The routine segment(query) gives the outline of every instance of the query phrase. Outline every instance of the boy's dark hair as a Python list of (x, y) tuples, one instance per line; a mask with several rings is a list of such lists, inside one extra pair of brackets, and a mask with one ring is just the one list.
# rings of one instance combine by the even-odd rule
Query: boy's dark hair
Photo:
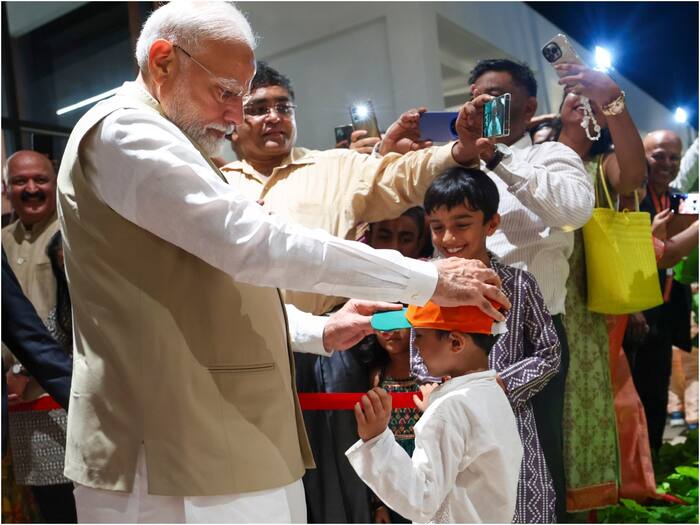
[(295, 96), (290, 79), (273, 68), (263, 61), (257, 61), (257, 70), (251, 84), (251, 93), (255, 90), (263, 87), (278, 86), (282, 87), (288, 91), (291, 100), (294, 101)]
[(498, 212), (499, 200), (498, 186), (483, 171), (473, 168), (455, 167), (448, 170), (433, 180), (424, 197), (424, 208), (428, 214), (443, 206), (450, 210), (455, 207), (463, 204), (473, 210), (484, 212), (484, 224)]
[(534, 75), (531, 69), (524, 63), (515, 62), (507, 59), (487, 59), (479, 61), (475, 67), (471, 70), (468, 81), (469, 85), (474, 84), (479, 77), (485, 73), (492, 71), (500, 72), (504, 71), (510, 74), (515, 84), (525, 88), (529, 96), (537, 97), (537, 83)]
[[(481, 349), (486, 355), (488, 357), (492, 348), (496, 342), (499, 337), (495, 335), (476, 333), (467, 333), (472, 339), (475, 345)], [(442, 339), (448, 336), (452, 332), (447, 330), (436, 330), (438, 338)]]

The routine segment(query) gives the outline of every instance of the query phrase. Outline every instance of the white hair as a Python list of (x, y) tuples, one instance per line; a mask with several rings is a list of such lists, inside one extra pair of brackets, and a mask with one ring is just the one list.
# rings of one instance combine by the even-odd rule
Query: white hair
[(231, 2), (221, 1), (198, 1), (174, 0), (155, 10), (145, 22), (137, 42), (135, 55), (140, 70), (144, 72), (148, 71), (148, 58), (151, 46), (156, 39), (164, 39), (183, 48), (191, 53), (195, 53), (202, 41), (212, 40), (217, 41), (229, 41), (233, 40), (245, 43), (253, 50), (256, 45), (256, 38), (249, 23), (245, 17)]

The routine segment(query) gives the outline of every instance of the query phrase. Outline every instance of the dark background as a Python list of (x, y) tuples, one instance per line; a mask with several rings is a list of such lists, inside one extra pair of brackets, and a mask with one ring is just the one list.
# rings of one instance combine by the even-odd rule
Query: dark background
[(698, 130), (698, 2), (605, 2), (525, 2), (531, 7), (570, 35), (582, 45), (593, 51), (597, 44), (608, 49), (613, 53), (613, 68), (672, 111), (680, 105), (688, 112), (689, 123)]

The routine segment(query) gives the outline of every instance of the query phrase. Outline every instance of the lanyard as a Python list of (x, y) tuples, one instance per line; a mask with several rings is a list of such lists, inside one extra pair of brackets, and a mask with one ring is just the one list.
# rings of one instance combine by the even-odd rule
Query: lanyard
[(655, 213), (659, 213), (664, 210), (670, 208), (670, 197), (668, 193), (663, 194), (660, 199), (652, 187), (648, 184), (648, 191), (651, 197), (652, 203), (655, 209)]

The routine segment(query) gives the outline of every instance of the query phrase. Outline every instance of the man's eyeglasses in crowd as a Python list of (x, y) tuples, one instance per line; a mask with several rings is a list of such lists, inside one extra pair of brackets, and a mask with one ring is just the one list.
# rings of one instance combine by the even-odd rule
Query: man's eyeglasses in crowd
[(244, 106), (244, 115), (253, 118), (265, 118), (274, 110), (278, 116), (286, 118), (291, 118), (295, 112), (296, 105), (288, 102), (280, 102), (273, 105), (265, 105), (259, 104)]

